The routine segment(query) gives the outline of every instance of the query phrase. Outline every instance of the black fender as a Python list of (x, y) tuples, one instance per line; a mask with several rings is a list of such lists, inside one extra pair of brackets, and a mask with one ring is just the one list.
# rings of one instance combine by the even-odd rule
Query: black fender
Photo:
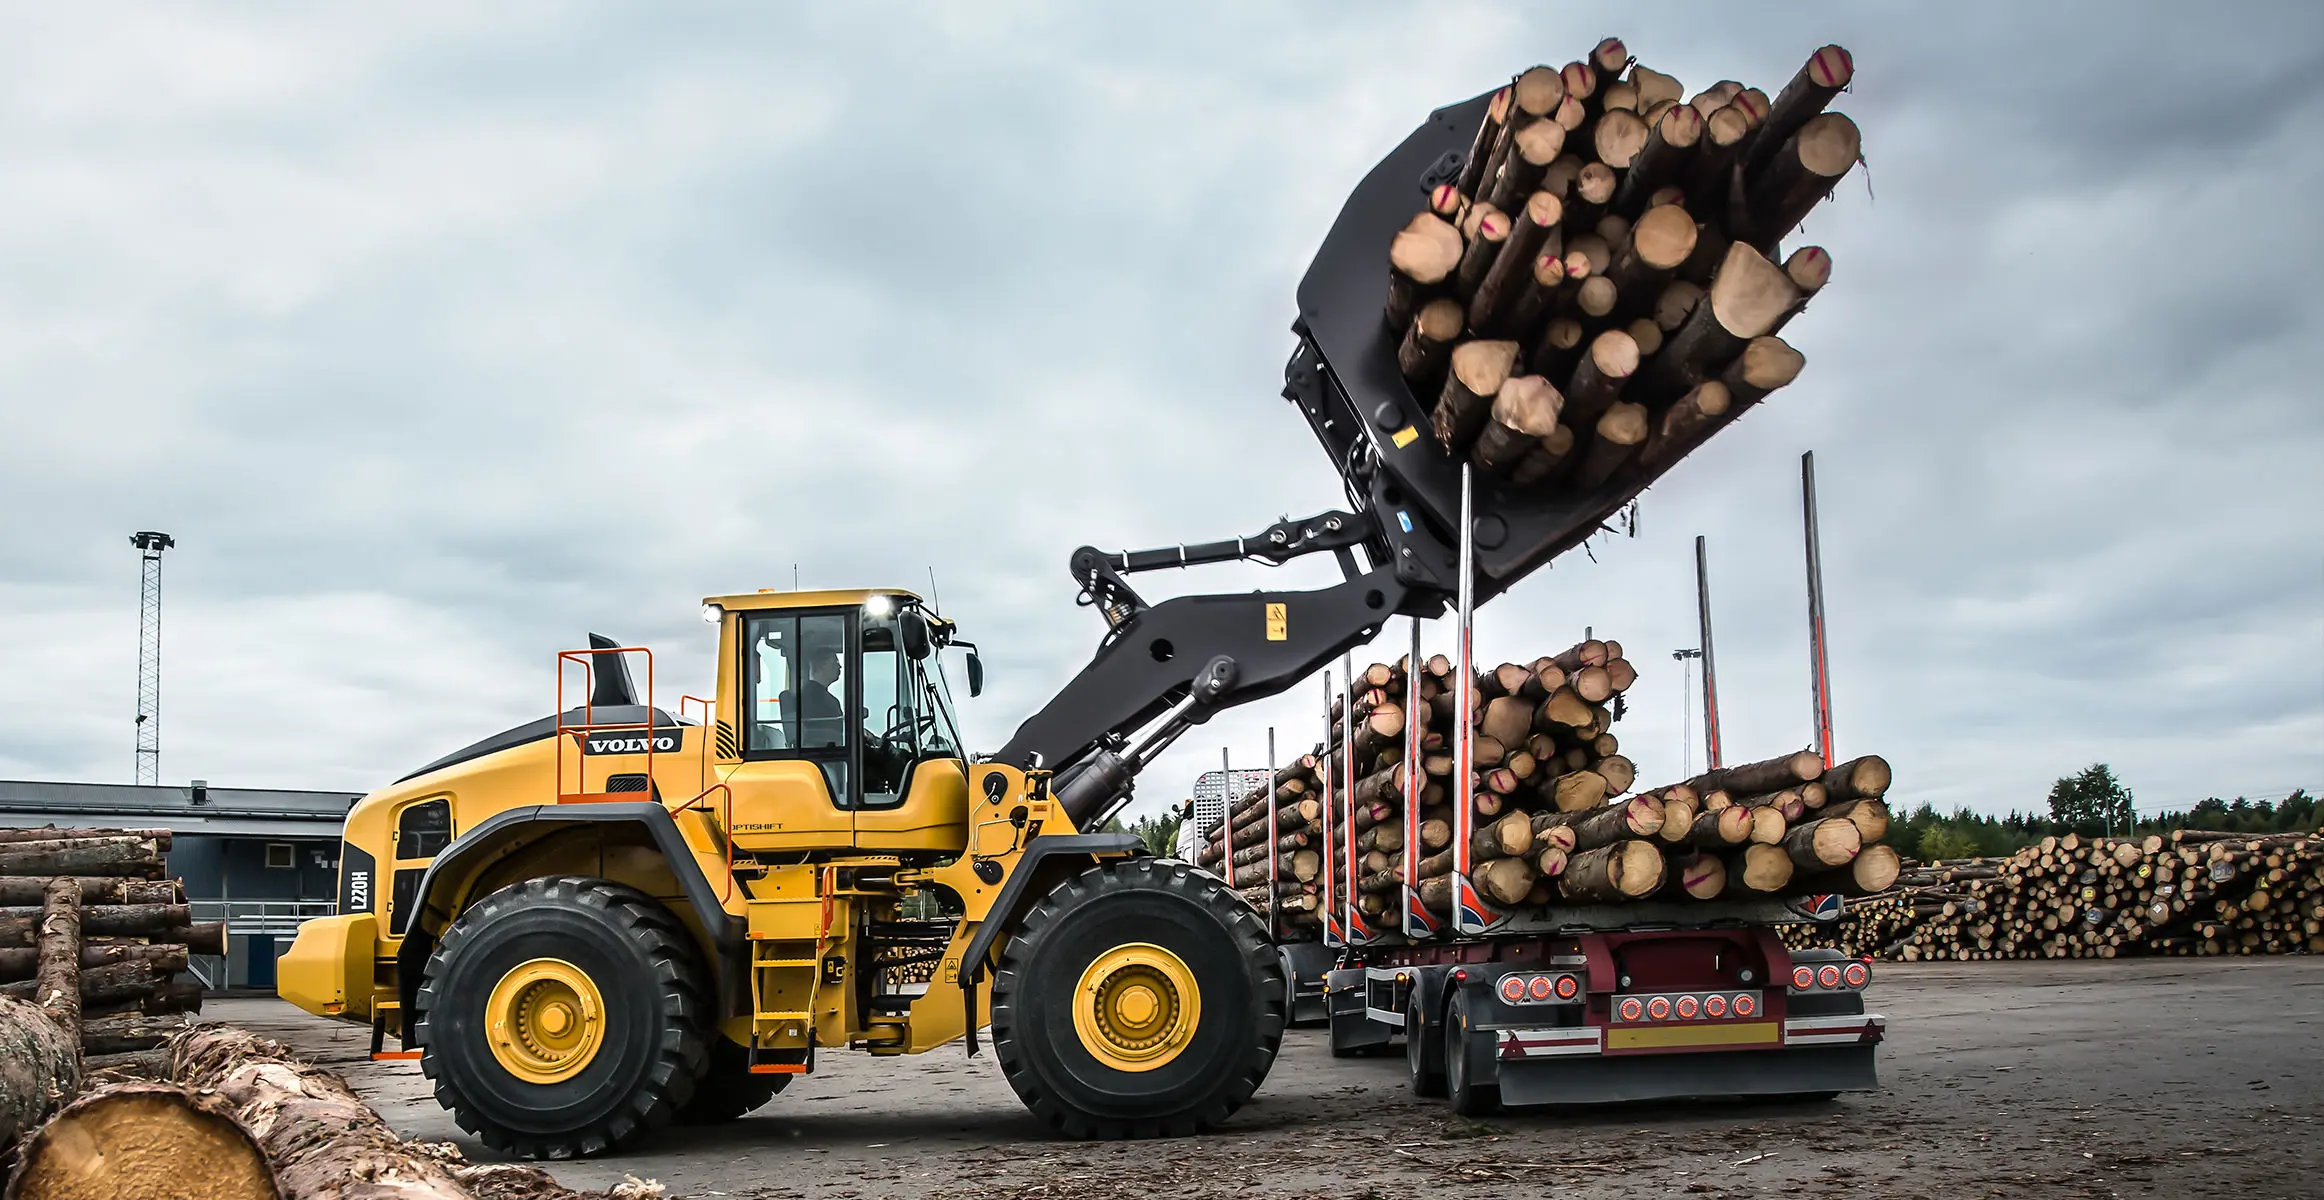
[(1051, 859), (1082, 857), (1093, 861), (1108, 857), (1136, 856), (1146, 854), (1143, 842), (1135, 835), (1126, 832), (1037, 836), (1029, 840), (980, 927), (964, 949), (959, 968), (959, 980), (964, 989), (972, 988), (986, 970), (991, 951), (1004, 927), (1013, 925), (1040, 896), (1033, 891), (1033, 882), (1042, 872), (1038, 869)]
[(462, 878), (511, 847), (554, 831), (576, 827), (627, 824), (642, 828), (662, 854), (700, 924), (713, 940), (710, 968), (721, 1014), (734, 1010), (733, 995), (747, 976), (742, 965), (746, 921), (726, 913), (713, 882), (705, 876), (668, 810), (659, 803), (644, 801), (537, 805), (507, 809), (472, 827), (436, 856), (421, 878), (414, 900), (416, 910), (397, 953), (397, 979), (405, 1043), (412, 1046), (410, 1018), (422, 974), (435, 947), (438, 932), (451, 921), (451, 897), (438, 893), (446, 880)]

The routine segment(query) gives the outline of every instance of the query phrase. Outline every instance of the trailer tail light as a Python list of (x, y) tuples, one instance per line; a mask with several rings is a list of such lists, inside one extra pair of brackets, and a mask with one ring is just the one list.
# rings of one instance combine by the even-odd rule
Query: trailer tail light
[(1734, 1015), (1738, 1018), (1747, 1018), (1755, 1014), (1758, 1006), (1756, 997), (1749, 993), (1739, 993), (1733, 999), (1732, 1006)]
[(1644, 1004), (1636, 998), (1625, 998), (1618, 1007), (1618, 1014), (1623, 1021), (1635, 1021), (1642, 1018), (1644, 1011)]
[(1713, 1019), (1718, 1019), (1726, 1016), (1728, 1008), (1728, 1002), (1724, 996), (1712, 995), (1703, 1000), (1703, 1011), (1706, 1016)]
[(1656, 1020), (1662, 1020), (1670, 1014), (1671, 1007), (1668, 998), (1658, 996), (1650, 1000), (1647, 1005), (1647, 1013), (1650, 1018)]
[(1682, 996), (1675, 1003), (1674, 1010), (1677, 1016), (1682, 1019), (1694, 1019), (1698, 1014), (1700, 1008), (1698, 1000), (1692, 996)]
[(1549, 976), (1537, 975), (1531, 978), (1527, 990), (1531, 999), (1535, 1001), (1546, 1001), (1552, 998), (1555, 986)]
[(1795, 968), (1793, 976), (1793, 988), (1804, 990), (1814, 986), (1815, 978), (1814, 968), (1803, 965)]
[(1856, 962), (1848, 965), (1844, 970), (1843, 975), (1848, 986), (1854, 988), (1862, 988), (1868, 983), (1869, 969), (1864, 963)]
[(1817, 981), (1820, 986), (1828, 989), (1838, 987), (1842, 980), (1842, 972), (1840, 967), (1836, 965), (1826, 965), (1817, 972)]
[(1561, 999), (1572, 1000), (1578, 994), (1579, 984), (1578, 979), (1571, 975), (1563, 975), (1558, 977), (1555, 986), (1556, 995)]
[(1516, 975), (1504, 977), (1499, 986), (1499, 991), (1503, 1000), (1510, 1003), (1521, 1002), (1525, 997), (1527, 986), (1524, 977)]

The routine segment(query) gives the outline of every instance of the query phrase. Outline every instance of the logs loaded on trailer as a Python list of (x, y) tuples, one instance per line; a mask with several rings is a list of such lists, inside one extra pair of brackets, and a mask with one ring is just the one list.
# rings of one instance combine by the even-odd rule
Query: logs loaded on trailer
[[(1198, 840), (1197, 864), (1227, 875), (1254, 909), (1276, 911), (1279, 938), (1317, 937), (1327, 898), (1365, 918), (1391, 919), (1410, 874), (1420, 903), (1440, 917), (1451, 910), (1459, 796), (1468, 795), (1470, 880), (1490, 903), (1512, 910), (1644, 901), (1710, 901), (1767, 896), (1870, 895), (1892, 886), (1902, 860), (1884, 843), (1889, 765), (1870, 755), (1826, 769), (1820, 755), (1802, 751), (1712, 771), (1683, 782), (1633, 793), (1636, 771), (1613, 730), (1637, 675), (1618, 642), (1590, 638), (1554, 655), (1480, 671), (1472, 681), (1471, 776), (1455, 787), (1457, 682), (1449, 659), (1374, 664), (1356, 673), (1316, 750), (1278, 769), (1269, 785), (1243, 794)], [(1407, 778), (1416, 781), (1421, 810), (1406, 821)], [(1417, 725), (1417, 758), (1408, 748)]]
[(1386, 248), (1390, 278), (1383, 318), (1398, 341), (1396, 364), (1425, 410), (1438, 445), (1502, 487), (1543, 495), (1598, 496), (1612, 484), (1633, 491), (1799, 374), (1806, 360), (1779, 332), (1831, 278), (1831, 255), (1816, 245), (1785, 250), (1783, 243), (1861, 160), (1861, 136), (1853, 120), (1827, 108), (1853, 81), (1852, 58), (1838, 45), (1817, 49), (1775, 96), (1725, 80), (1688, 97), (1678, 80), (1635, 62), (1620, 39), (1609, 38), (1566, 68), (1536, 65), (1493, 94), (1457, 177), (1438, 183)]
[(1828, 925), (1786, 928), (1783, 936), (1795, 946), (1832, 946), (1850, 955), (1901, 961), (1979, 961), (1996, 959), (2324, 953), (2324, 837), (2314, 833), (2259, 835), (2181, 830), (2170, 833), (2121, 838), (2048, 837), (2007, 857), (1904, 864), (1893, 888), (1848, 903), (1839, 921)]

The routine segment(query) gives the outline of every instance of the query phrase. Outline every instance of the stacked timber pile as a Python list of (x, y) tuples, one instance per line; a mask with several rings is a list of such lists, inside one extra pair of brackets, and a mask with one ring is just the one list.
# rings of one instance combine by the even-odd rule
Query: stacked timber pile
[[(1631, 794), (1636, 772), (1612, 729), (1637, 674), (1617, 642), (1592, 638), (1528, 663), (1503, 663), (1471, 680), (1470, 868), (1472, 881), (1489, 902), (1511, 910), (1646, 900), (1700, 901), (1817, 894), (1874, 895), (1894, 885), (1902, 859), (1885, 843), (1890, 766), (1874, 755), (1825, 769), (1819, 755), (1804, 751), (1705, 773), (1690, 780)], [(1277, 858), (1281, 937), (1313, 936), (1327, 868), (1333, 893), (1363, 916), (1394, 923), (1409, 855), (1417, 854), (1418, 897), (1439, 917), (1451, 912), (1454, 854), (1457, 690), (1450, 661), (1439, 655), (1419, 664), (1375, 664), (1355, 676), (1355, 695), (1337, 708), (1323, 747), (1277, 772), (1273, 789), (1244, 796), (1227, 814), (1231, 845), (1218, 824), (1206, 831), (1199, 865), (1250, 872), (1243, 899), (1263, 909), (1268, 856)], [(1327, 806), (1339, 840), (1354, 830), (1354, 860), (1321, 842)], [(1418, 821), (1405, 821), (1406, 774), (1418, 771)], [(1408, 758), (1408, 725), (1418, 725), (1418, 761)], [(1340, 713), (1353, 715), (1353, 770), (1347, 771), (1350, 732)], [(1323, 763), (1331, 764), (1332, 789), (1323, 790)], [(1277, 818), (1272, 842), (1265, 819), (1271, 807)]]
[[(1278, 936), (1314, 938), (1320, 930), (1320, 876), (1322, 857), (1320, 749), (1277, 769), (1270, 784), (1249, 791), (1231, 802), (1223, 819), (1204, 830), (1196, 857), (1197, 864), (1231, 881), (1246, 902), (1263, 913), (1268, 909), (1269, 857), (1276, 858), (1275, 909), (1280, 918)], [(1274, 814), (1273, 836), (1270, 840), (1269, 810)]]
[(2007, 857), (1909, 865), (1893, 891), (1851, 904), (1832, 925), (1787, 927), (1783, 936), (1795, 946), (1833, 946), (1851, 955), (1905, 961), (2188, 955), (2237, 955), (2324, 952), (2324, 838), (2315, 834), (2249, 835), (2184, 830), (2141, 838), (2052, 837)]
[(42, 828), (0, 830), (0, 995), (53, 1007), (70, 995), (72, 1024), (91, 1070), (119, 1067), (155, 1072), (160, 1061), (154, 1051), (202, 1001), (199, 982), (184, 975), (190, 955), (225, 953), (223, 924), (194, 922), (178, 880), (161, 878), (170, 838), (168, 831)]
[(1387, 249), (1391, 279), (1384, 319), (1401, 339), (1397, 363), (1418, 398), (1431, 405), (1437, 442), (1509, 487), (1547, 494), (1590, 495), (1612, 483), (1634, 491), (1800, 372), (1806, 360), (1777, 333), (1830, 278), (1831, 257), (1818, 246), (1783, 252), (1780, 243), (1860, 160), (1860, 134), (1850, 118), (1824, 109), (1852, 81), (1853, 61), (1838, 45), (1819, 48), (1775, 97), (1723, 80), (1688, 96), (1679, 80), (1633, 61), (1620, 39), (1607, 38), (1580, 62), (1530, 68), (1494, 94), (1458, 178), (1438, 186)]

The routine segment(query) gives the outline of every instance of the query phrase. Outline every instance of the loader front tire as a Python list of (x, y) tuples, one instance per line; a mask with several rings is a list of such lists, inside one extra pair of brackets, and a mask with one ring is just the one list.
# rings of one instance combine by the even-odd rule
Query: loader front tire
[(1192, 1135), (1224, 1121), (1255, 1093), (1275, 1059), (1287, 1018), (1281, 964), (1254, 913), (1216, 880), (1181, 863), (1142, 858), (1098, 865), (1066, 881), (1037, 903), (1011, 934), (992, 983), (991, 1016), (995, 1053), (1012, 1087), (1036, 1117), (1057, 1133), (1086, 1140)]
[(519, 1157), (559, 1159), (603, 1153), (669, 1123), (691, 1099), (705, 1063), (706, 984), (697, 949), (671, 911), (635, 889), (598, 878), (555, 876), (519, 882), (476, 901), (447, 928), (429, 960), (414, 1005), (422, 1068), (457, 1123), (496, 1150)]

